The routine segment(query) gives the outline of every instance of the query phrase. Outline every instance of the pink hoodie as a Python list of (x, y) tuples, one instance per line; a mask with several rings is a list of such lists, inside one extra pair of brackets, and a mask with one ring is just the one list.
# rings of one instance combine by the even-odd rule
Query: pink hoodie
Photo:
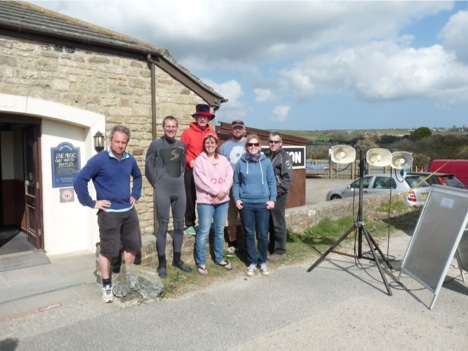
[(209, 161), (206, 153), (202, 152), (195, 160), (195, 166), (193, 172), (195, 184), (197, 200), (197, 203), (206, 204), (211, 204), (211, 200), (221, 191), (223, 191), (227, 194), (225, 198), (219, 201), (222, 203), (229, 201), (229, 191), (233, 183), (233, 170), (231, 165), (225, 156), (218, 154), (217, 163), (213, 164)]

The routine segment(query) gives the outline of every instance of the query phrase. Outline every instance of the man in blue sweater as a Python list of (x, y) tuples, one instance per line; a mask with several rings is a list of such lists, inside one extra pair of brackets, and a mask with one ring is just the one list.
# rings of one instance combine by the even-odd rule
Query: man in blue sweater
[[(99, 153), (91, 158), (76, 177), (74, 184), (74, 189), (81, 204), (98, 210), (98, 221), (100, 236), (100, 251), (98, 259), (102, 277), (102, 301), (108, 303), (113, 301), (111, 274), (111, 258), (118, 256), (121, 246), (124, 250), (124, 260), (126, 264), (134, 263), (136, 254), (141, 248), (141, 239), (139, 221), (134, 205), (141, 195), (142, 183), (142, 175), (134, 157), (125, 151), (130, 137), (130, 129), (121, 125), (112, 128), (110, 132), (110, 147), (105, 151)], [(93, 201), (88, 190), (88, 183), (92, 179), (97, 195), (97, 199)], [(130, 177), (133, 177), (133, 186), (130, 193)]]

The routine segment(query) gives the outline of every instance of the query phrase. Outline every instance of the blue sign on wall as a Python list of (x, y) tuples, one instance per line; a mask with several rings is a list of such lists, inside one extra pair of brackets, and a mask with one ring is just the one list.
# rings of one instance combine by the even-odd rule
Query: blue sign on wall
[(72, 186), (75, 179), (80, 170), (80, 149), (75, 147), (70, 143), (65, 142), (60, 144), (56, 147), (51, 149), (52, 178), (52, 185), (54, 188), (61, 187), (67, 187)]

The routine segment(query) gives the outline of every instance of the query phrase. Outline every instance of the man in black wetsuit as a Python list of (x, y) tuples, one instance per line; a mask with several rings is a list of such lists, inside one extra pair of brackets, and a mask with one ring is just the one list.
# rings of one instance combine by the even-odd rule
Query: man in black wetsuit
[(159, 276), (164, 279), (167, 275), (166, 262), (166, 241), (170, 211), (172, 207), (173, 225), (174, 229), (173, 240), (173, 260), (172, 265), (180, 269), (185, 272), (190, 272), (193, 270), (181, 260), (181, 252), (183, 240), (184, 228), (184, 221), (186, 206), (186, 197), (184, 183), (184, 174), (186, 155), (186, 147), (184, 143), (175, 139), (178, 127), (178, 123), (176, 118), (172, 116), (166, 116), (163, 121), (164, 136), (152, 142), (147, 150), (145, 169), (145, 176), (152, 185), (154, 189), (154, 201), (156, 208), (159, 225), (159, 229), (156, 238), (156, 245), (159, 263), (157, 270)]

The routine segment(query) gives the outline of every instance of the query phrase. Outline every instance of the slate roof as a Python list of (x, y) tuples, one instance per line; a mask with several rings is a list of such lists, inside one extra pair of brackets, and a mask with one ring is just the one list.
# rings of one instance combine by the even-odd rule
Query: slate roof
[(17, 32), (39, 35), (107, 48), (115, 49), (127, 52), (142, 54), (146, 58), (148, 54), (161, 57), (178, 70), (222, 100), (225, 100), (222, 96), (216, 93), (212, 88), (208, 86), (173, 59), (168, 50), (128, 36), (53, 11), (22, 1), (6, 1), (0, 0), (0, 29), (2, 28)]
[(26, 2), (12, 1), (0, 1), (0, 26), (11, 30), (28, 33), (41, 34), (48, 36), (66, 39), (83, 43), (99, 43), (104, 46), (126, 49), (130, 51), (158, 53), (163, 54), (165, 50), (150, 44), (116, 32), (73, 18)]

